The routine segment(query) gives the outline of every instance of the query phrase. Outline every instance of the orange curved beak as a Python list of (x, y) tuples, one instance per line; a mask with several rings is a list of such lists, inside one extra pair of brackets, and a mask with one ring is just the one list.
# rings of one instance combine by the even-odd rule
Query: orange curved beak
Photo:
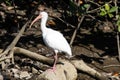
[(31, 23), (29, 28), (31, 28), (32, 25), (37, 21), (43, 17), (40, 15), (38, 15)]

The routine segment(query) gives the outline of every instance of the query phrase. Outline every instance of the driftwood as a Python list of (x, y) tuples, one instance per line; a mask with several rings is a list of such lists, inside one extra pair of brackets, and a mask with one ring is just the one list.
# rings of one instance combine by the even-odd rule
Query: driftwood
[[(51, 72), (48, 70), (44, 71), (43, 73), (38, 76), (38, 80), (43, 80), (41, 79), (48, 80), (76, 80), (77, 76), (77, 70), (84, 72), (98, 79), (103, 80), (105, 79), (102, 79), (106, 77), (104, 76), (100, 73), (92, 68), (86, 65), (83, 60), (70, 60), (72, 61), (64, 60), (59, 60), (59, 62), (63, 63), (61, 64), (57, 64), (56, 69), (56, 71), (55, 72)], [(53, 64), (53, 59), (48, 58), (38, 54), (22, 48), (16, 47), (14, 47), (14, 54), (22, 54), (31, 58), (35, 59), (44, 63)]]
[[(26, 23), (22, 28), (15, 38), (11, 43), (0, 55), (0, 61), (4, 60), (5, 59), (12, 58), (12, 63), (14, 63), (13, 56), (13, 49), (22, 35), (23, 34), (25, 29), (27, 25), (30, 21), (26, 22)], [(8, 55), (10, 56), (5, 56)]]
[(17, 54), (22, 54), (26, 56), (34, 59), (40, 61), (44, 63), (52, 64), (54, 60), (52, 59), (48, 59), (50, 58), (45, 57), (34, 52), (32, 52), (28, 50), (22, 48), (16, 47), (14, 47), (14, 53)]

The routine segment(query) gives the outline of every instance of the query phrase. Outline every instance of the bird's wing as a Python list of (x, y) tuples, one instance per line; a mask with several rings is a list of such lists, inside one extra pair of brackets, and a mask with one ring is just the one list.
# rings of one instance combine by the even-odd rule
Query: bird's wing
[(49, 30), (45, 37), (43, 37), (45, 44), (51, 48), (55, 50), (61, 51), (69, 54), (70, 56), (71, 54), (71, 49), (67, 41), (60, 32), (52, 30)]

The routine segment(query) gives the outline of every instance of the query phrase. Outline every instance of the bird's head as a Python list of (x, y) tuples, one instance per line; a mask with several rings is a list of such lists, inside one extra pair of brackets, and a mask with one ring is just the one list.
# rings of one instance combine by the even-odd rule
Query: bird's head
[(34, 23), (40, 19), (47, 20), (48, 16), (48, 13), (43, 11), (44, 12), (40, 12), (40, 13), (32, 22), (29, 28), (31, 28), (31, 27)]
[(48, 17), (48, 13), (43, 11), (44, 12), (40, 12), (40, 14), (41, 18), (47, 17), (46, 18)]

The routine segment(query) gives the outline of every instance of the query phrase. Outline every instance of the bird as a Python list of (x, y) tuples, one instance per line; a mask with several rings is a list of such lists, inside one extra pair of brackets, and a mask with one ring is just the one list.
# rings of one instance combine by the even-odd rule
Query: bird
[(37, 21), (41, 19), (41, 23), (40, 23), (42, 34), (43, 41), (45, 44), (47, 46), (53, 50), (54, 50), (54, 63), (52, 68), (50, 69), (53, 71), (57, 70), (56, 69), (56, 64), (58, 59), (58, 55), (56, 55), (60, 52), (64, 52), (68, 57), (69, 58), (73, 57), (72, 56), (72, 53), (71, 48), (69, 44), (63, 35), (63, 34), (58, 31), (52, 29), (47, 27), (46, 26), (47, 21), (48, 17), (48, 13), (44, 11), (43, 11), (41, 12), (40, 12), (38, 16), (32, 21), (29, 27), (30, 28), (31, 28), (33, 24)]

